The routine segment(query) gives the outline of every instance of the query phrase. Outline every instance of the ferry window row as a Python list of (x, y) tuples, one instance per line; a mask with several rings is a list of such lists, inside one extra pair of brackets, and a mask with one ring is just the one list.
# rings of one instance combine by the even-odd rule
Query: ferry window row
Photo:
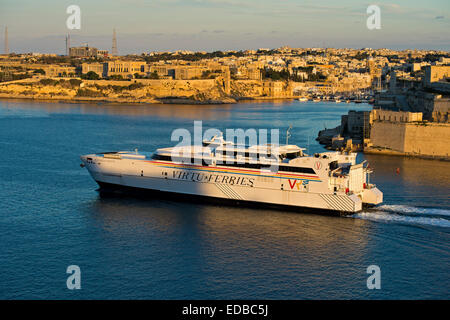
[(221, 150), (216, 153), (216, 155), (228, 156), (235, 157), (239, 156), (249, 158), (258, 159), (261, 157), (265, 157), (269, 158), (273, 156), (272, 155), (271, 153), (261, 153), (249, 152), (237, 151), (225, 150)]
[(311, 168), (305, 167), (298, 167), (284, 166), (280, 166), (279, 169), (279, 171), (291, 172), (300, 173), (304, 173), (313, 174), (317, 173)]
[[(221, 165), (231, 167), (236, 167), (254, 169), (259, 169), (270, 168), (270, 164), (250, 163), (246, 163), (234, 161), (232, 162), (228, 162), (222, 163), (216, 162), (217, 165)], [(278, 171), (300, 173), (315, 174), (315, 171), (311, 168), (305, 167), (301, 167), (287, 166), (283, 165), (279, 167)], [(151, 159), (157, 160), (168, 161), (172, 161), (170, 156), (161, 155), (155, 154)], [(185, 159), (185, 163), (193, 164), (200, 160), (200, 159), (190, 158)], [(206, 161), (208, 160), (201, 159), (202, 166), (206, 166), (211, 165), (211, 161)]]

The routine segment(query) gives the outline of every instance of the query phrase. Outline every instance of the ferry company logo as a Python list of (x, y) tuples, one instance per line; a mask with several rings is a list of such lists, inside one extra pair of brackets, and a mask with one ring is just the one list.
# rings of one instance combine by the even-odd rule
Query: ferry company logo
[(298, 191), (299, 190), (306, 188), (308, 186), (309, 182), (308, 180), (299, 180), (293, 179), (295, 180), (288, 179), (289, 185), (292, 191), (295, 187)]
[(322, 167), (322, 163), (318, 161), (317, 161), (314, 166), (316, 168), (314, 169), (320, 170)]
[(222, 175), (206, 173), (193, 172), (179, 171), (173, 171), (173, 179), (184, 180), (189, 180), (195, 182), (209, 182), (233, 185), (239, 185), (244, 186), (253, 187), (254, 183), (254, 178), (243, 177), (239, 177), (226, 175)]

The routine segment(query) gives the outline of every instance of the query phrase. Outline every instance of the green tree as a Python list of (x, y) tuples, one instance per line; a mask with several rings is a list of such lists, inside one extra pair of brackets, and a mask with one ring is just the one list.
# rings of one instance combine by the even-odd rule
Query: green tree
[(122, 75), (112, 75), (108, 78), (111, 80), (113, 80), (122, 81), (127, 79), (124, 79)]
[(159, 77), (156, 71), (153, 71), (152, 73), (148, 75), (148, 78), (151, 79), (159, 79)]
[(39, 81), (42, 85), (47, 86), (55, 86), (58, 82), (57, 80), (49, 79), (42, 79)]
[(89, 71), (89, 72), (81, 76), (83, 78), (81, 79), (94, 80), (98, 80), (100, 78), (98, 74), (92, 71)]
[(69, 82), (72, 87), (79, 87), (82, 82), (81, 80), (77, 79), (70, 79)]

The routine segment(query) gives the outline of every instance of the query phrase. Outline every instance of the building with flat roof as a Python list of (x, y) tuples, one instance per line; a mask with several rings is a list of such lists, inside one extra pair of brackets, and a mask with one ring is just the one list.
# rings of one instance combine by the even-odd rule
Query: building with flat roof
[(262, 93), (264, 96), (273, 97), (280, 97), (282, 92), (283, 84), (283, 82), (279, 81), (273, 81), (269, 80), (271, 81), (263, 81), (262, 84)]
[(105, 57), (105, 58), (109, 56), (109, 54), (108, 50), (97, 50), (97, 57)]
[(341, 115), (341, 134), (353, 138), (369, 138), (370, 134), (370, 127), (373, 121), (373, 116), (371, 111), (360, 111), (350, 110), (347, 115)]
[(97, 57), (98, 53), (98, 49), (93, 47), (86, 46), (83, 46), (79, 47), (71, 47), (69, 50), (69, 56), (72, 57)]
[(59, 77), (74, 76), (76, 73), (76, 68), (71, 66), (50, 65), (43, 67), (46, 76), (49, 77)]
[(399, 111), (395, 111), (379, 109), (375, 109), (371, 111), (374, 122), (375, 121), (379, 121), (398, 122), (421, 122), (423, 119), (423, 113), (421, 112), (413, 112)]
[(119, 75), (123, 77), (132, 77), (136, 73), (144, 75), (145, 70), (144, 70), (146, 63), (145, 61), (128, 61), (117, 60), (113, 61), (109, 61), (104, 63), (104, 76), (109, 77), (115, 75)]
[(424, 86), (426, 87), (430, 87), (432, 83), (436, 82), (441, 81), (447, 78), (450, 78), (450, 66), (426, 66), (425, 69)]
[(104, 64), (102, 63), (83, 63), (82, 66), (82, 74), (86, 74), (91, 71), (96, 73), (99, 77), (104, 77)]

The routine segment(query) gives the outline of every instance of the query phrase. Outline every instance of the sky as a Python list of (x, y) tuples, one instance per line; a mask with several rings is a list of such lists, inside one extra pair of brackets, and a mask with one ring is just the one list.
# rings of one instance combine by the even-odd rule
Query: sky
[[(0, 0), (0, 53), (4, 52), (4, 28), (8, 27), (10, 52), (35, 52), (65, 54), (65, 36), (70, 33), (72, 47), (87, 43), (91, 46), (111, 51), (113, 27), (116, 29), (119, 54), (182, 50), (206, 51), (275, 48), (283, 46), (298, 47), (374, 48), (450, 50), (450, 0), (402, 0), (394, 1), (320, 0), (38, 0)], [(78, 5), (81, 10), (81, 30), (69, 30), (65, 24), (69, 15), (66, 10), (69, 5)], [(381, 14), (381, 29), (369, 30), (365, 24), (369, 16), (366, 12), (368, 5), (379, 5)]]

